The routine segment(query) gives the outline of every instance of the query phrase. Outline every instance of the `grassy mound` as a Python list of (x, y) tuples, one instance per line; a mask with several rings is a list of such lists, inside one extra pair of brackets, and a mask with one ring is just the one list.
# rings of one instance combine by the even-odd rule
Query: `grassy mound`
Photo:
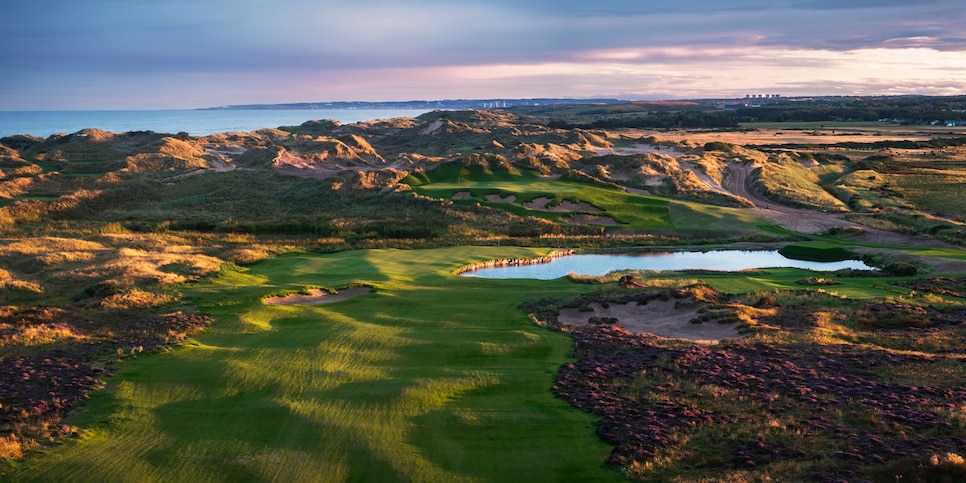
[(767, 197), (781, 203), (793, 206), (831, 211), (847, 211), (846, 204), (834, 197), (821, 186), (818, 175), (803, 167), (798, 163), (784, 158), (780, 163), (766, 163), (757, 168), (754, 173), (755, 187)]
[(790, 259), (821, 262), (831, 262), (857, 259), (858, 255), (851, 251), (840, 246), (836, 245), (818, 242), (808, 242), (788, 245), (778, 250), (780, 254)]

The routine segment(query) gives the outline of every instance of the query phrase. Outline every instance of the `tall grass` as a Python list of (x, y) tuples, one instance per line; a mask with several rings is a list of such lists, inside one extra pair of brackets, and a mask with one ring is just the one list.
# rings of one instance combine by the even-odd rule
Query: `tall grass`
[(754, 171), (754, 179), (756, 188), (770, 198), (778, 202), (795, 206), (834, 211), (847, 211), (847, 205), (836, 198), (819, 185), (819, 176), (803, 167), (797, 162), (786, 157), (779, 162), (771, 162), (763, 164)]

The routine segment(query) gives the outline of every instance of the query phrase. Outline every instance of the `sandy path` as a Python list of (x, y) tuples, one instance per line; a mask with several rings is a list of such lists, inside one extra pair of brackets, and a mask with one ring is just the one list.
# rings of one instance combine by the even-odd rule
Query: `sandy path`
[(702, 170), (698, 168), (696, 164), (685, 162), (679, 162), (679, 165), (683, 170), (692, 172), (700, 181), (704, 183), (712, 190), (721, 193), (729, 193), (721, 185)]
[(952, 245), (933, 239), (908, 235), (873, 228), (841, 219), (841, 214), (789, 207), (764, 198), (753, 188), (751, 174), (756, 166), (748, 164), (733, 164), (728, 167), (722, 185), (728, 192), (746, 199), (756, 206), (750, 210), (761, 216), (789, 229), (805, 233), (818, 233), (833, 227), (852, 228), (862, 229), (864, 233), (851, 239), (857, 242), (914, 246), (927, 246), (948, 247)]
[(735, 164), (728, 167), (723, 182), (723, 186), (728, 192), (746, 199), (755, 205), (754, 212), (786, 228), (805, 233), (817, 233), (832, 227), (861, 227), (860, 225), (839, 219), (839, 215), (781, 205), (765, 198), (754, 189), (751, 173), (758, 166), (749, 164)]
[(697, 324), (689, 323), (692, 319), (698, 316), (700, 310), (706, 307), (706, 304), (697, 304), (693, 307), (679, 308), (675, 300), (662, 301), (653, 299), (644, 305), (633, 302), (623, 305), (611, 304), (606, 308), (596, 303), (589, 305), (593, 312), (582, 312), (577, 309), (562, 309), (557, 319), (560, 323), (568, 325), (588, 325), (590, 317), (608, 317), (617, 319), (622, 327), (635, 334), (649, 333), (663, 337), (713, 343), (726, 339), (741, 338), (734, 324), (705, 323)]

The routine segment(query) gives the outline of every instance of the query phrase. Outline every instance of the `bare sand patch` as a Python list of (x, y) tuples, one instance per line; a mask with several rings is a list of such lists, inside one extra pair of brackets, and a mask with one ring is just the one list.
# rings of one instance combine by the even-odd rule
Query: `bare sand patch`
[(469, 200), (474, 199), (474, 198), (471, 193), (467, 191), (462, 191), (464, 192), (459, 192), (455, 193), (452, 197), (453, 200)]
[(539, 197), (529, 202), (523, 203), (523, 206), (530, 209), (539, 210), (545, 210), (551, 199), (546, 197)]
[(610, 217), (586, 214), (579, 214), (562, 218), (563, 221), (575, 224), (593, 224), (607, 226), (620, 226), (620, 223)]
[(486, 201), (493, 203), (511, 203), (517, 200), (515, 195), (510, 195), (503, 197), (498, 194), (490, 194), (486, 196)]
[(342, 290), (334, 295), (319, 289), (315, 289), (309, 290), (310, 294), (293, 294), (282, 297), (270, 297), (265, 299), (264, 303), (270, 305), (283, 305), (306, 304), (316, 305), (329, 304), (343, 301), (370, 293), (373, 290), (369, 287), (357, 287)]
[(244, 154), (248, 149), (242, 146), (230, 145), (219, 145), (217, 146), (212, 146), (205, 148), (206, 152), (216, 157), (229, 157), (242, 154)]
[(693, 303), (693, 299), (689, 299), (693, 304), (681, 304), (681, 301), (669, 300), (652, 300), (641, 306), (637, 301), (626, 304), (609, 304), (606, 308), (597, 303), (590, 304), (591, 311), (580, 311), (576, 309), (562, 309), (558, 317), (558, 322), (567, 325), (588, 325), (592, 317), (617, 319), (620, 326), (635, 334), (643, 334), (647, 333), (668, 338), (683, 339), (700, 342), (716, 343), (722, 340), (741, 338), (735, 324), (703, 323), (694, 324), (690, 321), (698, 316), (700, 311), (708, 306), (704, 303)]
[(731, 194), (721, 186), (720, 183), (712, 178), (695, 164), (686, 162), (679, 161), (679, 164), (682, 170), (687, 171), (691, 171), (700, 181), (704, 183), (712, 190), (720, 193)]
[(435, 133), (440, 130), (444, 124), (443, 120), (437, 120), (425, 127), (420, 133), (422, 135), (431, 135)]
[(608, 148), (602, 147), (596, 147), (592, 149), (599, 155), (605, 155), (612, 154), (626, 156), (637, 154), (661, 154), (673, 157), (680, 157), (686, 154), (672, 147), (652, 145), (638, 144), (633, 146), (623, 147), (612, 147)]

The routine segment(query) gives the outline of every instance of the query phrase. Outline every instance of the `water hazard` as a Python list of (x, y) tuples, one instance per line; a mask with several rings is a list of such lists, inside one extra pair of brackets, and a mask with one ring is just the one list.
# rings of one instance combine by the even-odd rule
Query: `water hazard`
[(638, 254), (589, 254), (573, 255), (556, 258), (547, 263), (486, 268), (462, 274), (466, 276), (498, 279), (513, 278), (522, 278), (548, 280), (566, 276), (571, 273), (580, 275), (601, 276), (613, 271), (624, 270), (694, 270), (737, 271), (761, 268), (799, 268), (820, 271), (833, 271), (846, 268), (870, 270), (875, 269), (858, 260), (849, 260), (837, 262), (816, 262), (790, 259), (783, 256), (776, 251), (761, 251), (718, 250), (702, 252), (669, 252)]

